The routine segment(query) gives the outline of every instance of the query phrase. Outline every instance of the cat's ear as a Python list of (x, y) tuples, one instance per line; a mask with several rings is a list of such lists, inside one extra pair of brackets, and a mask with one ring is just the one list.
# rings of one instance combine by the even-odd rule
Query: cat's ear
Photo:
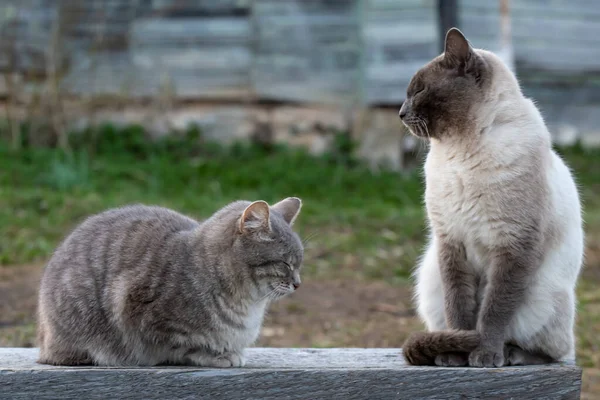
[(286, 222), (292, 226), (300, 211), (302, 206), (302, 200), (296, 197), (289, 197), (284, 199), (272, 206), (272, 208), (281, 214)]
[(452, 28), (446, 33), (444, 55), (443, 57), (445, 62), (448, 67), (465, 67), (471, 59), (473, 54), (473, 50), (466, 38), (458, 28)]
[(239, 226), (240, 232), (245, 233), (251, 231), (263, 230), (261, 231), (271, 230), (270, 221), (270, 214), (269, 205), (264, 201), (260, 200), (252, 203), (244, 210), (240, 219)]

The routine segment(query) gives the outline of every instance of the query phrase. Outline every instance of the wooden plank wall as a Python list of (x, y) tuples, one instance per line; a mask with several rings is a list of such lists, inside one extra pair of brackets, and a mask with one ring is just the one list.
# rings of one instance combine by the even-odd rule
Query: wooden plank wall
[[(59, 20), (62, 26), (64, 54), (68, 59), (68, 68), (63, 83), (69, 92), (85, 95), (118, 94), (133, 96), (153, 96), (169, 88), (180, 98), (226, 98), (234, 100), (251, 99), (342, 104), (371, 103), (402, 103), (409, 77), (437, 52), (436, 0), (79, 0), (7, 0), (13, 8), (19, 3), (18, 31), (1, 15), (10, 15), (9, 3), (0, 4), (0, 25), (17, 35), (20, 43), (34, 43), (31, 32), (39, 32), (38, 20), (43, 19), (45, 32), (37, 35), (41, 38), (37, 66), (43, 71), (52, 22)], [(21, 67), (27, 70), (31, 65), (23, 60)]]
[(351, 103), (362, 102), (370, 104), (399, 104), (403, 101), (409, 80), (416, 70), (437, 54), (438, 42), (436, 0), (342, 0), (333, 2), (320, 0), (256, 0), (254, 10), (255, 25), (257, 30), (257, 49), (253, 81), (256, 97), (282, 100)]
[[(6, 44), (15, 39), (14, 63), (22, 70), (42, 72), (46, 70), (53, 22), (61, 20), (63, 39), (60, 60), (68, 67), (63, 82), (65, 89), (80, 94), (122, 94), (132, 96), (154, 96), (169, 88), (178, 97), (199, 99), (220, 98), (235, 100), (277, 100), (299, 102), (398, 104), (402, 102), (409, 79), (418, 68), (438, 53), (437, 0), (53, 0), (2, 0), (0, 4), (0, 69), (6, 69), (9, 59)], [(572, 102), (586, 106), (598, 103), (600, 79), (600, 0), (511, 0), (513, 42), (517, 72), (527, 92), (545, 104)], [(459, 25), (476, 46), (498, 50), (500, 25), (498, 1), (459, 0)], [(577, 115), (584, 121), (592, 111), (586, 110)]]
[(3, 0), (0, 4), (0, 70), (14, 68), (36, 74), (45, 71), (50, 43), (52, 21), (56, 19), (56, 4), (58, 0)]
[(340, 0), (336, 1), (312, 0), (255, 0), (253, 12), (256, 44), (255, 64), (253, 70), (253, 88), (257, 97), (262, 99), (336, 103), (351, 103), (359, 93), (361, 80), (361, 67), (362, 47), (360, 31), (360, 9), (358, 0)]
[(417, 70), (439, 53), (438, 19), (437, 14), (437, 0), (367, 0), (368, 5), (363, 24), (364, 45), (366, 54), (365, 89), (366, 102), (370, 104), (401, 104), (404, 99), (409, 80)]
[[(596, 72), (600, 70), (600, 3), (596, 0), (554, 0), (550, 1), (534, 0), (510, 0), (513, 43), (520, 71), (535, 70), (546, 70), (564, 73), (580, 73), (588, 71)], [(478, 46), (492, 49), (496, 47), (500, 28), (499, 11), (499, 1), (460, 0), (460, 23), (466, 34), (474, 38)]]
[(81, 14), (79, 25), (93, 25), (93, 20), (102, 18), (109, 22), (96, 31), (91, 29), (83, 30), (97, 46), (83, 46), (74, 53), (78, 56), (71, 74), (65, 79), (69, 90), (81, 93), (89, 92), (114, 94), (119, 93), (132, 96), (156, 96), (166, 90), (173, 91), (179, 98), (198, 97), (242, 97), (248, 95), (252, 55), (251, 51), (250, 8), (248, 1), (168, 0), (86, 0), (70, 7), (67, 12), (74, 15), (76, 9)]
[(59, 7), (59, 13), (63, 36), (62, 46), (69, 56), (69, 66), (63, 81), (64, 88), (72, 93), (88, 96), (110, 94), (123, 94), (131, 87), (139, 87), (132, 82), (133, 77), (138, 77), (132, 67), (130, 55), (130, 41), (129, 34), (130, 26), (135, 17), (139, 0), (102, 0), (68, 1), (63, 0)]
[[(600, 114), (598, 110), (600, 106), (600, 0), (510, 0), (511, 29), (517, 75), (525, 93), (535, 99), (554, 133), (558, 135), (565, 126), (575, 126), (595, 142), (600, 142)], [(460, 0), (459, 5), (460, 26), (475, 46), (495, 51), (499, 47), (499, 1)]]

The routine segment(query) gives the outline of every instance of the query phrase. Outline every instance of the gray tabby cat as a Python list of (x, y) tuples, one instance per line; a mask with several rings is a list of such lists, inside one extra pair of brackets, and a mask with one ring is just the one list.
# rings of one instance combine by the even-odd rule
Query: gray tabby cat
[(582, 264), (584, 244), (579, 195), (571, 173), (563, 161), (552, 149), (550, 135), (540, 113), (532, 101), (524, 96), (514, 75), (492, 52), (472, 48), (459, 30), (451, 29), (446, 35), (445, 52), (420, 69), (410, 82), (400, 116), (412, 133), (429, 141), (430, 148), (425, 165), (426, 185), (425, 201), (431, 229), (430, 243), (416, 273), (416, 295), (418, 312), (430, 332), (413, 334), (404, 345), (405, 356), (412, 364), (433, 364), (445, 366), (499, 367), (505, 365), (536, 364), (574, 357), (575, 288)]
[(46, 267), (41, 283), (38, 312), (38, 344), (40, 348), (40, 363), (63, 365), (93, 364), (100, 365), (134, 365), (183, 364), (216, 367), (239, 367), (244, 365), (244, 349), (257, 339), (268, 303), (293, 292), (300, 284), (300, 271), (303, 259), (303, 244), (291, 227), (301, 210), (301, 199), (288, 197), (271, 207), (264, 201), (236, 201), (224, 207), (203, 223), (199, 223), (174, 211), (159, 207), (136, 205), (109, 210), (89, 218), (74, 230), (57, 249)]

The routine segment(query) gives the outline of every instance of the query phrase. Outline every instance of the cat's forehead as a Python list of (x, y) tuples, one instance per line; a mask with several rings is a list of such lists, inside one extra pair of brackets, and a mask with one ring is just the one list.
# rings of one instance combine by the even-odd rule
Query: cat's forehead
[(303, 250), (302, 242), (297, 233), (288, 228), (281, 231), (277, 233), (279, 237), (279, 241), (282, 246), (284, 251), (291, 253), (297, 254), (302, 252)]
[(435, 59), (430, 62), (418, 70), (413, 76), (409, 84), (409, 89), (418, 89), (429, 85), (433, 82), (437, 82), (440, 78), (440, 76), (444, 73), (444, 69), (438, 59)]
[(300, 246), (301, 248), (301, 241), (298, 235), (288, 223), (281, 217), (272, 213), (270, 222), (271, 226), (272, 234), (276, 237), (278, 242), (283, 246), (288, 247), (291, 249)]

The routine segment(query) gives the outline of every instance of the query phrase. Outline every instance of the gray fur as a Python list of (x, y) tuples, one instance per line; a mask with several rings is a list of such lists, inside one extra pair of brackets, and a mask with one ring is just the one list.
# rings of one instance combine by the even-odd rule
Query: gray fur
[(104, 365), (134, 365), (187, 364), (218, 367), (243, 366), (243, 350), (257, 339), (268, 302), (293, 292), (300, 284), (300, 271), (303, 259), (303, 245), (291, 226), (301, 209), (301, 199), (287, 198), (271, 207), (265, 202), (236, 201), (226, 206), (202, 223), (163, 207), (135, 205), (109, 210), (89, 218), (73, 231), (56, 250), (46, 267), (41, 283), (38, 312), (38, 340), (40, 348), (40, 363), (63, 365), (91, 364)]

